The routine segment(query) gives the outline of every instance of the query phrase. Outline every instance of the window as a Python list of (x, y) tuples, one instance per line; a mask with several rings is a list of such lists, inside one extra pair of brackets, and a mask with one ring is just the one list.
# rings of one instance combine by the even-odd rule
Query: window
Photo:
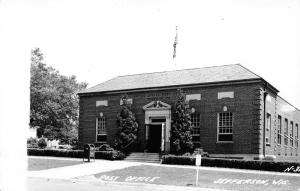
[[(133, 99), (132, 98), (128, 98), (127, 101), (128, 104), (133, 104)], [(123, 105), (123, 101), (124, 100), (120, 99), (120, 105)]]
[(166, 121), (166, 119), (164, 118), (151, 118), (151, 122), (154, 123), (165, 123)]
[(289, 120), (285, 119), (284, 128), (284, 142), (287, 147), (288, 144), (288, 121)]
[(298, 143), (299, 145), (298, 140), (299, 142), (298, 138), (299, 134), (298, 124), (296, 124), (296, 128), (295, 141), (295, 145), (298, 149)]
[(270, 145), (271, 133), (271, 114), (267, 113), (266, 126), (266, 136), (265, 134), (266, 140), (266, 145)]
[(105, 117), (100, 117), (96, 119), (96, 142), (106, 142), (107, 135), (106, 130), (106, 121)]
[(191, 131), (193, 143), (197, 146), (198, 143), (200, 147), (200, 114), (193, 114), (191, 115), (192, 127), (193, 125), (192, 129), (192, 133)]
[(282, 130), (282, 121), (281, 116), (278, 116), (278, 128), (277, 132), (278, 130), (277, 138), (277, 142), (280, 146), (281, 144), (281, 138), (282, 134), (281, 136)]
[(293, 141), (294, 136), (294, 134), (293, 130), (294, 132), (293, 123), (291, 120), (290, 125), (291, 129), (290, 130), (290, 146), (293, 147), (294, 145), (293, 146), (294, 139)]
[(227, 98), (234, 98), (234, 92), (232, 91), (228, 92), (218, 92), (218, 99)]
[(231, 112), (223, 112), (218, 114), (218, 140), (219, 142), (228, 141), (230, 142), (233, 141), (233, 116)]
[(186, 99), (187, 101), (192, 100), (201, 100), (201, 94), (188, 94), (187, 96), (186, 94)]
[(96, 107), (103, 106), (108, 106), (108, 101), (106, 100), (99, 100), (97, 101), (96, 102)]

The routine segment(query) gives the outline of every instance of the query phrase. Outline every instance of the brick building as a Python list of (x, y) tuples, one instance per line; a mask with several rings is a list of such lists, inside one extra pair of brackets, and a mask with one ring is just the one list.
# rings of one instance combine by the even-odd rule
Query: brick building
[(278, 90), (262, 78), (241, 65), (238, 64), (212, 67), (162, 72), (120, 76), (107, 81), (79, 93), (80, 101), (79, 134), (79, 144), (90, 143), (100, 144), (105, 143), (113, 145), (117, 130), (116, 117), (120, 109), (121, 102), (120, 98), (122, 94), (127, 93), (134, 112), (139, 125), (138, 136), (138, 143), (135, 151), (148, 152), (170, 152), (170, 132), (172, 117), (172, 108), (175, 102), (177, 89), (181, 88), (185, 94), (193, 113), (192, 115), (193, 129), (192, 134), (195, 147), (202, 147), (212, 157), (224, 157), (250, 159), (261, 159), (269, 156), (274, 157), (278, 160), (293, 161), (300, 161), (299, 137), (300, 111), (278, 95)]

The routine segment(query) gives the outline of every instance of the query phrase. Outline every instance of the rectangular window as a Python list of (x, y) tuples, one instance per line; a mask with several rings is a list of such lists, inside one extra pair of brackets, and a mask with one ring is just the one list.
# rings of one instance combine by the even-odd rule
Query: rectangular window
[(192, 100), (201, 100), (201, 94), (188, 94), (187, 96), (186, 94), (186, 99), (187, 101)]
[(293, 123), (291, 120), (290, 124), (290, 128), (291, 126), (290, 131), (290, 146), (293, 147), (294, 145), (293, 146), (294, 140), (293, 141), (294, 136), (294, 132)]
[(222, 113), (218, 113), (218, 142), (224, 142), (229, 141), (229, 142), (233, 141), (233, 114), (230, 112), (224, 112)]
[(234, 98), (234, 92), (232, 91), (228, 92), (218, 92), (218, 99), (227, 98)]
[(282, 130), (282, 121), (281, 116), (278, 116), (278, 132), (277, 137), (278, 135), (277, 140), (277, 142), (280, 146), (281, 144)]
[(267, 113), (266, 126), (266, 135), (265, 133), (266, 141), (266, 145), (270, 145), (271, 133), (271, 114)]
[[(133, 104), (133, 99), (132, 98), (128, 98), (127, 101), (128, 104)], [(120, 105), (123, 105), (123, 101), (124, 100), (120, 99)]]
[(288, 144), (288, 119), (285, 119), (284, 126), (284, 142), (287, 147)]
[(106, 142), (107, 137), (106, 128), (106, 121), (105, 117), (100, 117), (96, 119), (96, 142)]
[(192, 127), (192, 133), (191, 131), (192, 137), (193, 142), (197, 148), (198, 144), (200, 147), (200, 114), (193, 114), (191, 115)]
[(108, 106), (108, 101), (106, 100), (99, 100), (97, 101), (96, 102), (96, 107), (103, 106)]
[(154, 123), (165, 123), (166, 121), (166, 119), (164, 118), (151, 118), (151, 122)]
[(298, 149), (299, 140), (298, 139), (299, 133), (298, 124), (296, 124), (296, 128), (295, 141), (295, 145)]

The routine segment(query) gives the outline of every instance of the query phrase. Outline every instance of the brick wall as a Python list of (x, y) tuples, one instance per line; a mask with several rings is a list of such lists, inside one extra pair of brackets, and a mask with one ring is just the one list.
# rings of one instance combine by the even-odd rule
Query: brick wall
[[(300, 132), (300, 126), (299, 128), (300, 121), (300, 111), (298, 110), (290, 104), (267, 88), (266, 89), (262, 84), (259, 91), (260, 93), (260, 120), (259, 131), (260, 129), (259, 138), (259, 151), (261, 158), (265, 156), (271, 156), (276, 157), (276, 161), (295, 161), (300, 162), (300, 149), (296, 147), (295, 142), (292, 148), (290, 142), (290, 138), (288, 138), (288, 145), (285, 145), (284, 140), (284, 123), (285, 119), (288, 119), (288, 123), (289, 127), (288, 135), (290, 135), (291, 128), (290, 127), (290, 122), (293, 121), (294, 129), (294, 138), (296, 133), (296, 125), (297, 123)], [(264, 126), (264, 113), (265, 111), (265, 118), (267, 121), (267, 114), (269, 114), (271, 118), (271, 129), (269, 132)], [(278, 116), (281, 116), (281, 144), (279, 144), (278, 138), (278, 134), (279, 124)], [(264, 140), (264, 135), (269, 136), (270, 141), (268, 145)], [(265, 102), (266, 106), (264, 111), (264, 96), (263, 95), (265, 91), (267, 94)]]
[[(200, 139), (203, 149), (211, 154), (259, 154), (261, 150), (260, 136), (260, 132), (262, 126), (261, 117), (261, 106), (260, 102), (261, 90), (259, 84), (245, 84), (241, 85), (233, 85), (192, 88), (186, 88), (182, 90), (188, 94), (201, 93), (201, 101), (193, 100), (190, 101), (190, 106), (195, 108), (196, 112), (200, 114), (201, 121), (200, 128)], [(120, 109), (120, 93), (114, 94), (102, 94), (91, 96), (80, 96), (79, 138), (79, 143), (95, 143), (96, 137), (96, 117), (102, 112), (106, 118), (107, 122), (107, 142), (112, 145), (114, 144), (115, 135), (117, 131), (116, 117)], [(135, 114), (139, 124), (138, 138), (139, 137), (138, 151), (143, 151), (145, 147), (145, 135), (144, 112), (142, 107), (152, 101), (159, 100), (164, 102), (173, 106), (176, 98), (176, 89), (169, 89), (167, 90), (160, 90), (144, 92), (127, 92), (130, 98), (133, 98), (133, 102), (132, 109)], [(225, 105), (228, 111), (232, 112), (234, 117), (233, 132), (233, 143), (217, 143), (217, 113), (222, 112)], [(217, 94), (224, 91), (234, 91), (234, 98), (228, 98), (218, 99)], [(96, 100), (108, 100), (108, 106), (104, 106), (96, 107)]]

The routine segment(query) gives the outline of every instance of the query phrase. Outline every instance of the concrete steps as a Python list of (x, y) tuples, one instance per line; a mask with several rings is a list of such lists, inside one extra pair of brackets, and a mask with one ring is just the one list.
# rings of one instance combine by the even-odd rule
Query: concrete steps
[(150, 153), (138, 152), (134, 152), (132, 153), (123, 160), (128, 161), (141, 162), (152, 163), (160, 163), (161, 161), (161, 155), (158, 153)]

